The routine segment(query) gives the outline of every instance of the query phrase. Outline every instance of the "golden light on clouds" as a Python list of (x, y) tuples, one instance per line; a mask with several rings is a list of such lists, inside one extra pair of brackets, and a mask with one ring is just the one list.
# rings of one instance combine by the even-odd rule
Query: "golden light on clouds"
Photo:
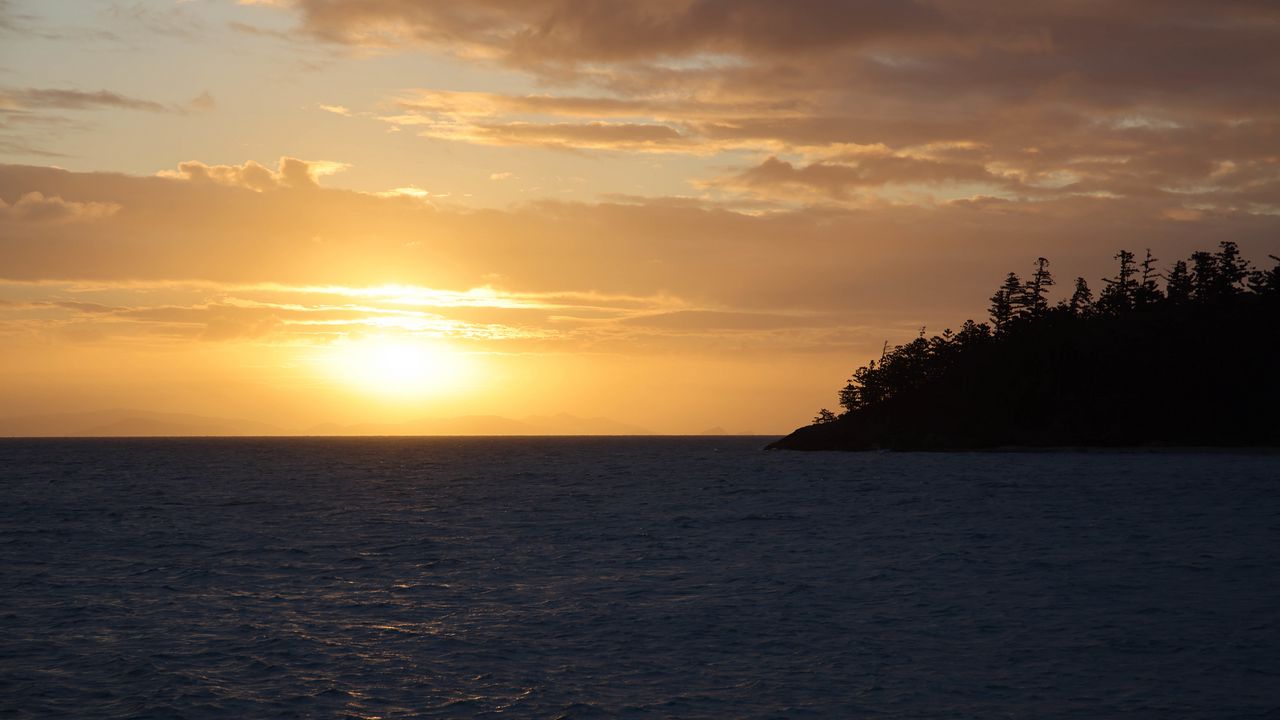
[(0, 1), (0, 360), (0, 405), (8, 415), (119, 406), (243, 417), (305, 431), (309, 422), (375, 422), (384, 416), (572, 414), (608, 417), (661, 431), (697, 432), (710, 426), (780, 432), (808, 419), (849, 371), (894, 342), (983, 316), (991, 286), (1039, 255), (1051, 258), (1060, 276), (1100, 279), (1120, 246), (1170, 259), (1229, 238), (1255, 259), (1280, 251), (1280, 29), (1267, 2), (1008, 3), (664, 0), (604, 4), (549, 0), (253, 0), (49, 3)]

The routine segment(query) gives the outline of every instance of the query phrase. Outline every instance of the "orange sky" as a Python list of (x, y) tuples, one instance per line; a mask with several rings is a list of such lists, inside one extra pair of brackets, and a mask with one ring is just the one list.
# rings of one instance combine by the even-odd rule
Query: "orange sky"
[(1280, 20), (1273, 2), (1046, 2), (662, 0), (647, 2), (544, 0), (207, 0), (120, 2), (0, 0), (0, 416), (124, 407), (244, 418), (301, 430), (321, 422), (361, 423), (471, 414), (605, 416), (661, 432), (786, 431), (830, 405), (848, 373), (890, 343), (984, 316), (987, 298), (1005, 274), (1046, 255), (1064, 286), (1081, 274), (1098, 289), (1117, 248), (1150, 249), (1166, 262), (1232, 239), (1256, 262), (1280, 250)]

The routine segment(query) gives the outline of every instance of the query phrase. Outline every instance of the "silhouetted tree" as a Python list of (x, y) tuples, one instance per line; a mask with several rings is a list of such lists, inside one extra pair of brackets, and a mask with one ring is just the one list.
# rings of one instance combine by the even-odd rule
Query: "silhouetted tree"
[(1009, 272), (1004, 283), (991, 298), (990, 314), (996, 333), (1006, 332), (1012, 322), (1020, 313), (1023, 307), (1023, 284), (1015, 272)]
[(1196, 300), (1207, 301), (1218, 297), (1222, 283), (1218, 267), (1218, 261), (1216, 256), (1206, 251), (1197, 251), (1192, 253), (1190, 260), (1192, 267), (1191, 281), (1193, 296)]
[(962, 326), (955, 339), (955, 344), (962, 349), (970, 348), (991, 338), (992, 334), (991, 327), (985, 323), (976, 323), (969, 318)]
[(1258, 269), (1251, 272), (1248, 282), (1251, 290), (1259, 295), (1270, 296), (1280, 295), (1280, 257), (1269, 255), (1269, 257), (1277, 263), (1271, 270)]
[(839, 404), (848, 412), (852, 412), (862, 407), (874, 404), (884, 399), (885, 395), (881, 381), (881, 373), (876, 361), (872, 360), (867, 365), (856, 370), (846, 385), (839, 393)]
[(838, 394), (838, 403), (844, 409), (846, 413), (855, 411), (863, 406), (862, 391), (861, 387), (855, 384), (852, 378), (846, 385), (842, 388)]
[(1178, 260), (1173, 266), (1166, 278), (1166, 298), (1168, 302), (1177, 305), (1190, 301), (1193, 289), (1192, 279), (1186, 261)]
[(1115, 279), (1103, 278), (1107, 286), (1101, 293), (1098, 304), (1101, 309), (1114, 313), (1127, 311), (1133, 307), (1137, 284), (1133, 278), (1135, 274), (1134, 263), (1134, 254), (1125, 250), (1120, 250), (1114, 258), (1121, 262)]
[(1072, 316), (1082, 316), (1090, 314), (1093, 309), (1093, 300), (1092, 293), (1084, 277), (1077, 277), (1074, 290), (1067, 308)]
[(1220, 249), (1216, 255), (1221, 287), (1220, 292), (1223, 296), (1236, 294), (1242, 291), (1246, 280), (1250, 274), (1250, 263), (1241, 256), (1236, 242), (1224, 241), (1219, 243)]
[[(991, 325), (967, 320), (956, 333), (948, 329), (929, 338), (923, 326), (913, 341), (890, 347), (887, 340), (879, 358), (855, 370), (839, 394), (841, 416), (822, 408), (812, 422), (816, 424), (839, 423), (873, 405), (922, 402), (919, 390), (930, 387), (929, 393), (951, 392), (942, 388), (958, 383), (964, 388), (985, 387), (999, 403), (1028, 392), (1052, 393), (1043, 397), (1064, 397), (1057, 380), (1071, 373), (1072, 362), (1057, 360), (1064, 353), (1080, 362), (1099, 351), (1107, 357), (1158, 349), (1158, 358), (1186, 355), (1186, 338), (1167, 339), (1183, 319), (1204, 327), (1207, 312), (1219, 322), (1240, 312), (1267, 323), (1275, 305), (1259, 302), (1263, 298), (1280, 299), (1280, 257), (1270, 270), (1251, 270), (1233, 242), (1223, 242), (1218, 253), (1195, 252), (1188, 261), (1177, 261), (1168, 272), (1164, 292), (1159, 285), (1155, 259), (1149, 249), (1139, 265), (1133, 253), (1122, 250), (1115, 256), (1120, 266), (1096, 304), (1085, 278), (1076, 278), (1073, 294), (1050, 313), (1047, 289), (1053, 285), (1046, 258), (1037, 258), (1035, 274), (1025, 284), (1011, 271), (991, 299)], [(1125, 382), (1091, 375), (1084, 379), (1102, 389), (1093, 399), (1125, 397)], [(1200, 367), (1183, 364), (1176, 373), (1165, 368), (1166, 381)], [(1115, 317), (1138, 309), (1144, 312), (1122, 322)], [(988, 400), (976, 395), (965, 401), (986, 406)], [(1003, 375), (987, 369), (998, 359)], [(1128, 411), (1115, 404), (1106, 406), (1121, 414)], [(1027, 369), (1044, 366), (1043, 377)], [(1202, 306), (1193, 312), (1182, 306)]]
[(1141, 271), (1140, 282), (1135, 289), (1134, 303), (1136, 307), (1148, 307), (1156, 304), (1164, 298), (1157, 282), (1159, 275), (1155, 268), (1157, 259), (1153, 257), (1149, 248), (1148, 248), (1140, 265)]
[(1249, 263), (1241, 257), (1236, 243), (1228, 241), (1220, 242), (1220, 251), (1214, 254), (1204, 251), (1199, 251), (1192, 254), (1192, 284), (1194, 296), (1199, 301), (1219, 301), (1237, 294), (1243, 290), (1244, 281), (1250, 276)]
[(838, 419), (835, 413), (825, 408), (821, 408), (813, 420), (813, 424), (822, 424), (834, 422)]
[(1049, 262), (1045, 257), (1039, 257), (1036, 262), (1036, 269), (1023, 290), (1023, 294), (1027, 312), (1032, 316), (1040, 316), (1047, 312), (1049, 305), (1046, 295), (1048, 288), (1054, 285), (1054, 281), (1048, 268)]

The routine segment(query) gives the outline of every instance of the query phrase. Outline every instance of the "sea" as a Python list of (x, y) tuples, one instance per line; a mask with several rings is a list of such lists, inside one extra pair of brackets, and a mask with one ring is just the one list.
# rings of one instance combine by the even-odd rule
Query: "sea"
[(763, 450), (768, 437), (629, 438), (361, 438), (0, 440), (0, 718), (1279, 718), (1280, 714), (1280, 455), (1273, 452), (1143, 452), (803, 453)]

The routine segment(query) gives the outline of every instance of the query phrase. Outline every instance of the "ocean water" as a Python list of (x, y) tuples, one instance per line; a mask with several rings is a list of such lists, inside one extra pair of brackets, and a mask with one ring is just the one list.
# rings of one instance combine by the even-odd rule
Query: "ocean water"
[(0, 440), (0, 716), (21, 718), (516, 717), (543, 718), (1280, 718), (1280, 454), (1124, 453), (811, 454), (763, 451), (754, 438), (514, 439), (386, 439)]

